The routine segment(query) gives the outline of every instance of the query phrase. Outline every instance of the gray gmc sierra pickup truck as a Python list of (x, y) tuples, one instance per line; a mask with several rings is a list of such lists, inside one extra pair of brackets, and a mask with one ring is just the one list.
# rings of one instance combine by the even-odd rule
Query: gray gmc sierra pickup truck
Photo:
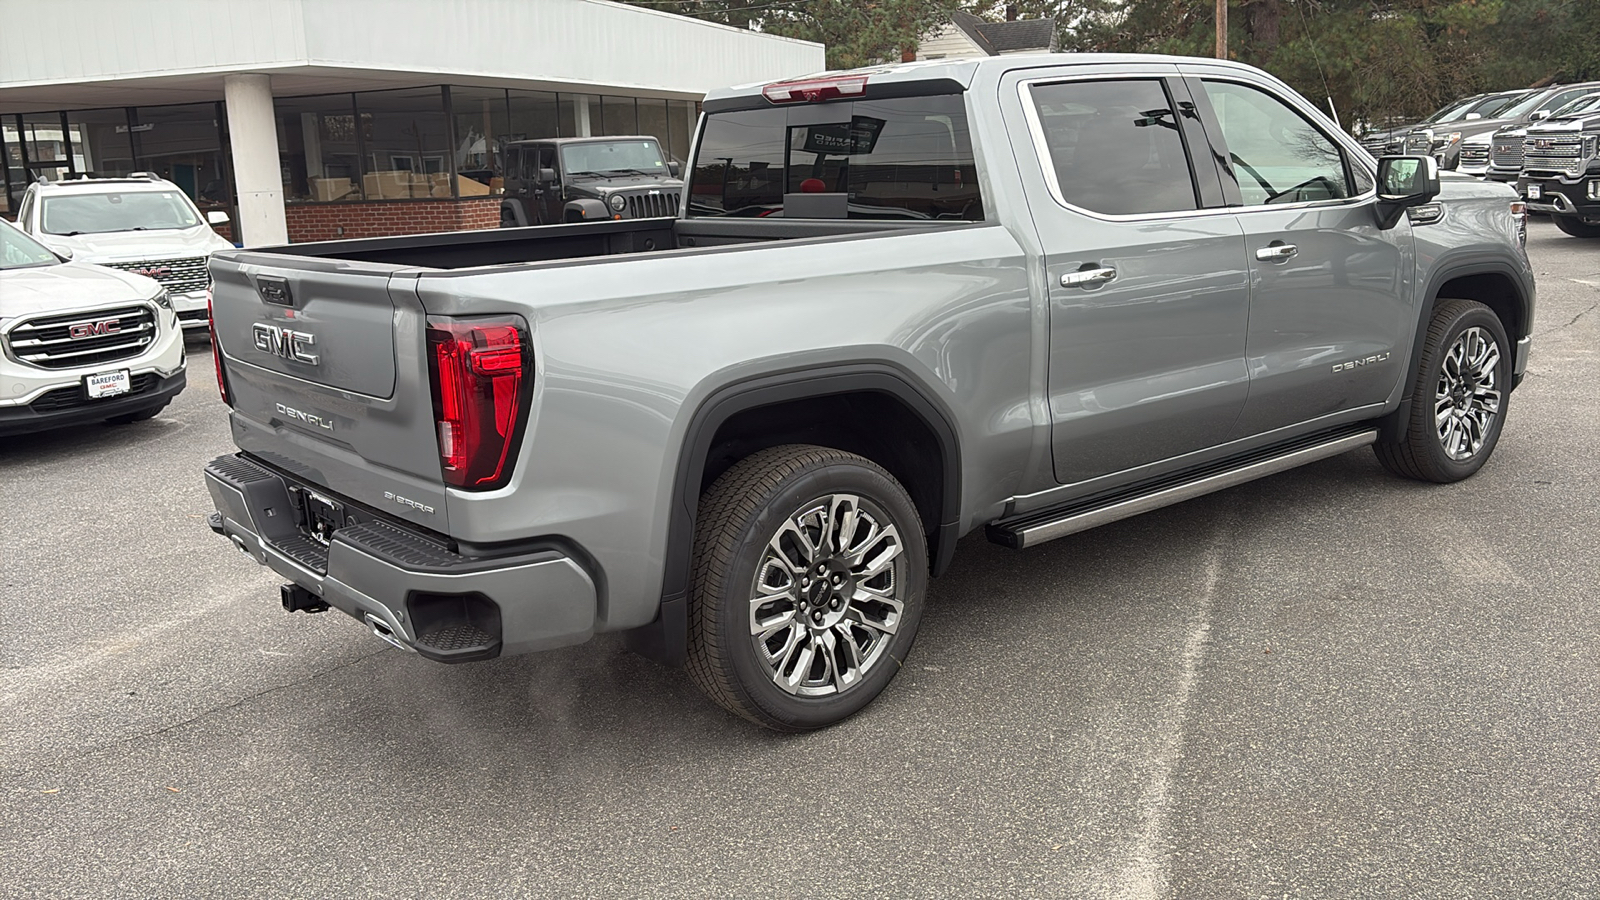
[(912, 646), (928, 586), (971, 530), (1018, 549), (1369, 444), (1387, 468), (1407, 478), (1450, 483), (1475, 473), (1493, 450), (1528, 356), (1535, 295), (1518, 199), (1508, 186), (1441, 174), (1431, 157), (1374, 158), (1281, 82), (1249, 67), (1211, 60), (1142, 56), (1052, 55), (912, 63), (714, 92), (706, 99), (679, 216), (222, 252), (212, 259), (217, 374), (239, 451), (207, 465), (213, 529), (288, 580), (281, 597), (288, 610), (343, 610), (390, 644), (448, 663), (581, 643), (598, 632), (626, 631), (630, 647), (686, 669), (715, 702), (764, 726), (793, 732), (839, 722), (881, 693)]

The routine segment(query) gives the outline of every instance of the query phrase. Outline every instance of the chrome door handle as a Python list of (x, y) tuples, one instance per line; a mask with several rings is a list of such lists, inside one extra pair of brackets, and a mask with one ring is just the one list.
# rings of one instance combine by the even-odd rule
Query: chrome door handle
[(1109, 267), (1098, 268), (1085, 269), (1067, 273), (1061, 276), (1060, 283), (1063, 287), (1084, 286), (1092, 286), (1109, 282), (1117, 277), (1116, 269)]
[(1297, 255), (1298, 249), (1297, 245), (1282, 243), (1275, 243), (1267, 247), (1258, 249), (1255, 253), (1256, 260), (1271, 262), (1283, 262)]

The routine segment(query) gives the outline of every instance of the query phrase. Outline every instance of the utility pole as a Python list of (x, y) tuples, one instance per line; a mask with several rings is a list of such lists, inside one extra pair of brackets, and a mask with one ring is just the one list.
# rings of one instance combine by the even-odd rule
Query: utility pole
[(1227, 35), (1228, 31), (1227, 16), (1227, 0), (1216, 0), (1215, 9), (1216, 30), (1215, 45), (1215, 57), (1219, 59), (1227, 59)]

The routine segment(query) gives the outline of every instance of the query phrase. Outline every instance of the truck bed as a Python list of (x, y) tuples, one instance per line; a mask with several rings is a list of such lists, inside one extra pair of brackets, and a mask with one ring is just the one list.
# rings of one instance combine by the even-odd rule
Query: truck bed
[(958, 227), (972, 223), (919, 220), (905, 221), (738, 219), (679, 219), (663, 218), (611, 221), (293, 244), (241, 251), (439, 269), (455, 269), (508, 264), (560, 261), (611, 255), (786, 240)]

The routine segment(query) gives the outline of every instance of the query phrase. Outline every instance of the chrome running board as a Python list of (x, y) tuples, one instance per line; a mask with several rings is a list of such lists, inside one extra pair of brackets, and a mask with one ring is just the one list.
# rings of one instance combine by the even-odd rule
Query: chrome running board
[(990, 541), (1016, 549), (1021, 549), (1248, 482), (1374, 443), (1379, 435), (1376, 429), (1364, 428), (1353, 433), (1347, 432), (1337, 436), (1321, 435), (1308, 445), (1304, 440), (1291, 445), (1265, 451), (1209, 467), (1190, 479), (1174, 483), (1167, 479), (1101, 496), (996, 522), (986, 527)]

